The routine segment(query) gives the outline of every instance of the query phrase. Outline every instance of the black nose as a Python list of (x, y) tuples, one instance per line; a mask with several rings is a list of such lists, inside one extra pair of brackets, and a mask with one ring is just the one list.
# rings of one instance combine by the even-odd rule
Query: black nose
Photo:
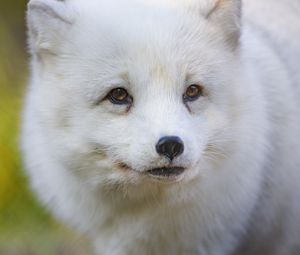
[(173, 159), (183, 153), (184, 149), (184, 144), (182, 140), (178, 137), (174, 136), (167, 136), (161, 138), (156, 145), (156, 150), (158, 154), (163, 155), (172, 161)]

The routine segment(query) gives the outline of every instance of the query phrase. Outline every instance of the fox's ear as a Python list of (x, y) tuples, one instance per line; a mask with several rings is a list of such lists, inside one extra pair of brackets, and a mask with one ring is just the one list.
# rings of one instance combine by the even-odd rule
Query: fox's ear
[(30, 48), (33, 53), (46, 52), (54, 53), (63, 37), (74, 21), (74, 13), (66, 6), (66, 2), (61, 0), (30, 0), (28, 5), (27, 20), (29, 35), (29, 42)]
[(240, 36), (241, 28), (241, 0), (205, 0), (207, 1), (203, 14), (209, 22), (214, 22), (218, 26), (219, 26), (221, 30), (224, 34), (226, 40), (234, 49), (238, 45)]

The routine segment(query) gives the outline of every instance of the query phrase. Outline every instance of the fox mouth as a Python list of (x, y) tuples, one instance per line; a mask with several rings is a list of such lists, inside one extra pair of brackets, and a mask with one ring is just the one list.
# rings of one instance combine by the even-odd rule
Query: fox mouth
[[(168, 167), (163, 167), (155, 168), (148, 170), (144, 172), (139, 172), (138, 173), (146, 175), (150, 177), (162, 180), (174, 180), (178, 179), (178, 177), (182, 175), (182, 174), (185, 170), (186, 169), (182, 167), (170, 166), (166, 166)], [(120, 169), (124, 171), (130, 171), (132, 170), (136, 172), (138, 172), (133, 169), (131, 168), (126, 164), (124, 163), (118, 163), (117, 166)]]
[(146, 171), (146, 172), (149, 176), (161, 179), (171, 179), (175, 178), (179, 176), (183, 173), (185, 169), (182, 167), (164, 167), (160, 168), (156, 168)]

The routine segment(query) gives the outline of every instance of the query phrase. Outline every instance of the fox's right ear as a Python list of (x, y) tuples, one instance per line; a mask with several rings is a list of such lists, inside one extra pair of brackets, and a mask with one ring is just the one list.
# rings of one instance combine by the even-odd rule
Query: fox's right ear
[(63, 38), (64, 35), (68, 30), (74, 21), (74, 13), (66, 3), (65, 1), (59, 0), (30, 0), (29, 5), (28, 3), (27, 21), (29, 33), (29, 43), (32, 53), (38, 53), (42, 52), (55, 53), (59, 46), (59, 44)]
[(203, 6), (202, 13), (208, 21), (214, 23), (216, 27), (219, 27), (227, 43), (234, 49), (239, 45), (239, 40), (241, 32), (241, 14), (242, 0), (207, 0), (205, 1), (201, 0)]

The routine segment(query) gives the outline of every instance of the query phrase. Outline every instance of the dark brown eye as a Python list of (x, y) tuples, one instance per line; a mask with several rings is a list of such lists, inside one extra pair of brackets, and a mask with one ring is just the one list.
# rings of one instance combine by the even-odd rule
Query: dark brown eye
[(186, 102), (190, 101), (194, 101), (198, 99), (199, 97), (203, 95), (203, 87), (199, 85), (194, 84), (190, 86), (189, 86), (186, 91), (184, 95), (183, 96), (184, 101)]
[(122, 88), (117, 88), (110, 91), (107, 97), (110, 101), (110, 102), (114, 104), (123, 105), (132, 103), (132, 98), (129, 94), (126, 89)]

